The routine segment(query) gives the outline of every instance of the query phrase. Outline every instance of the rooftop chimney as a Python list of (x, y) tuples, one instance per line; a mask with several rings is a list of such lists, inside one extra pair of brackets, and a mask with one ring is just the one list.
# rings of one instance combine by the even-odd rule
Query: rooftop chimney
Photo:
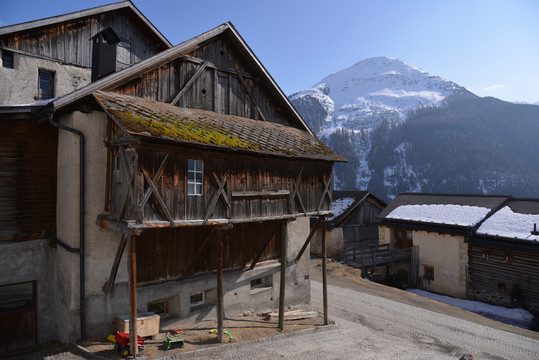
[(91, 78), (92, 82), (112, 73), (116, 70), (116, 44), (121, 40), (111, 27), (108, 27), (95, 35), (90, 39), (93, 43), (92, 50), (92, 73)]

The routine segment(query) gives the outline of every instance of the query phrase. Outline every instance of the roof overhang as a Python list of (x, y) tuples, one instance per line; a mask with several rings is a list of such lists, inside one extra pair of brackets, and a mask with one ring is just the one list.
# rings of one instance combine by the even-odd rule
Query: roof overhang
[(163, 44), (165, 46), (170, 48), (172, 45), (163, 35), (134, 5), (131, 1), (124, 1), (110, 4), (70, 13), (22, 23), (3, 27), (0, 28), (0, 36), (13, 33), (31, 30), (36, 28), (43, 27), (74, 20), (102, 13), (114, 11), (122, 9), (130, 9), (155, 35)]

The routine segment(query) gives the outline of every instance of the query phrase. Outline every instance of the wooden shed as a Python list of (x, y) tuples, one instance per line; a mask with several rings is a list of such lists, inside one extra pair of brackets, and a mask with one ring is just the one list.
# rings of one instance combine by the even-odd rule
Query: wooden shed
[[(116, 316), (129, 312), (130, 326), (136, 327), (136, 314), (166, 308), (161, 315), (187, 321), (216, 316), (222, 321), (225, 310), (230, 313), (305, 304), (310, 302), (309, 259), (302, 256), (310, 241), (309, 217), (316, 216), (323, 220), (332, 214), (332, 165), (345, 160), (318, 140), (230, 22), (172, 47), (129, 1), (0, 30), (2, 50), (15, 54), (15, 64), (26, 56), (33, 67), (41, 61), (55, 66), (59, 87), (72, 83), (66, 67), (75, 66), (89, 72), (93, 55), (79, 40), (98, 31), (108, 45), (110, 26), (120, 40), (131, 37), (130, 64), (73, 90), (55, 93), (56, 98), (25, 106), (10, 104), (18, 99), (32, 98), (32, 92), (22, 92), (20, 98), (4, 102), (10, 106), (0, 106), (0, 120), (6, 141), (0, 148), (9, 157), (1, 158), (2, 175), (15, 173), (17, 180), (2, 182), (1, 200), (2, 242), (10, 241), (0, 259), (21, 259), (3, 269), (34, 290), (26, 292), (33, 297), (33, 339), (66, 341), (109, 333)], [(27, 81), (23, 69), (0, 69), (14, 83)], [(60, 45), (69, 40), (77, 50), (68, 54)], [(43, 270), (40, 274), (19, 264), (34, 263)], [(44, 38), (51, 47), (33, 49)], [(38, 164), (42, 172), (33, 172), (32, 165)], [(11, 281), (3, 276), (0, 287)], [(46, 204), (48, 212), (37, 209)], [(26, 217), (13, 217), (21, 211)]]
[[(327, 251), (329, 256), (338, 256), (339, 252), (356, 249), (360, 251), (365, 250), (378, 245), (378, 226), (376, 223), (377, 215), (387, 206), (385, 202), (369, 191), (333, 191), (332, 207), (334, 215), (327, 218)], [(311, 253), (320, 254), (322, 249), (321, 242), (321, 235), (319, 232), (311, 244)], [(317, 223), (313, 220), (313, 226)]]
[(526, 199), (512, 198), (506, 205), (482, 223), (473, 236), (468, 241), (469, 262), (468, 277), (468, 298), (503, 306), (514, 307), (526, 307), (537, 315), (539, 311), (539, 232), (537, 228), (539, 221), (539, 199)]

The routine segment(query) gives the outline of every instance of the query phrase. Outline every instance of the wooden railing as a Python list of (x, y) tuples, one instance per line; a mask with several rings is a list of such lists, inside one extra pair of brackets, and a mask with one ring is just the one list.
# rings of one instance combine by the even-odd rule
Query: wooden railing
[(411, 259), (412, 255), (412, 248), (391, 249), (389, 244), (382, 244), (378, 245), (370, 246), (366, 249), (345, 249), (339, 252), (335, 256), (338, 261), (344, 261), (355, 267), (361, 268), (381, 266), (391, 264), (397, 262)]

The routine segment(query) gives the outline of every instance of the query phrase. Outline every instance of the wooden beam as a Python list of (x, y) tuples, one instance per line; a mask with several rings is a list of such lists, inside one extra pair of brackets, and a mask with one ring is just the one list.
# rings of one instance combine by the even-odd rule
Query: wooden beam
[(302, 167), (298, 175), (297, 179), (293, 184), (294, 188), (292, 193), (290, 197), (290, 207), (289, 211), (291, 214), (292, 210), (292, 207), (296, 198), (297, 198), (299, 202), (304, 214), (306, 215), (306, 209), (303, 203), (301, 196), (299, 192), (299, 184), (300, 184), (303, 171), (303, 167)]
[(322, 216), (322, 252), (323, 260), (322, 264), (323, 286), (323, 301), (324, 321), (324, 325), (328, 325), (328, 315), (327, 292), (327, 264), (326, 241), (326, 220), (325, 216)]
[(295, 260), (296, 263), (298, 263), (301, 257), (305, 251), (312, 238), (314, 234), (318, 228), (322, 220), (322, 217), (319, 217), (318, 220), (314, 226), (311, 230), (305, 242), (297, 256)]
[(283, 331), (284, 329), (284, 318), (285, 296), (286, 278), (287, 256), (287, 221), (283, 221), (282, 225), (281, 244), (281, 248), (280, 252), (281, 254), (280, 279), (279, 305), (279, 318), (278, 325), (280, 330)]
[(208, 166), (215, 182), (218, 186), (218, 190), (214, 194), (207, 208), (205, 217), (203, 225), (205, 225), (214, 210), (218, 200), (222, 196), (224, 201), (227, 208), (227, 216), (229, 216), (230, 208), (230, 201), (227, 196), (226, 192), (224, 191), (224, 187), (227, 182), (228, 173), (227, 171), (219, 181), (219, 179), (214, 171)]
[[(253, 260), (249, 268), (249, 270), (252, 270), (256, 265), (258, 261), (264, 252), (271, 241), (275, 232), (276, 231), (271, 231), (273, 232), (267, 233), (268, 237), (264, 244), (261, 248), (258, 253)], [(281, 225), (277, 222), (275, 226), (272, 230), (276, 230), (276, 226)]]
[(252, 95), (246, 85), (241, 74), (238, 74), (237, 76), (239, 80), (241, 86), (247, 96), (249, 101), (250, 101), (252, 106), (254, 107), (261, 119), (261, 120), (266, 121), (266, 120), (261, 111), (256, 104)]
[(119, 221), (105, 214), (98, 215), (97, 222), (102, 228), (108, 229), (113, 231), (117, 231), (130, 236), (135, 233), (135, 230), (127, 225), (127, 224)]
[(176, 105), (185, 92), (191, 87), (194, 82), (202, 73), (209, 63), (206, 61), (199, 67), (195, 73), (189, 80), (186, 84), (179, 92), (176, 96), (171, 103), (171, 105)]
[[(158, 183), (164, 171), (165, 164), (169, 157), (170, 153), (167, 153), (153, 179), (154, 184)], [(150, 186), (146, 191), (139, 205), (139, 207), (143, 207), (148, 200), (152, 193), (152, 189)]]
[(332, 200), (330, 187), (331, 183), (331, 174), (326, 182), (325, 176), (323, 179), (323, 183), (325, 187), (324, 191), (320, 199), (317, 209), (317, 211), (320, 211), (326, 196), (326, 194), (328, 198), (331, 206), (331, 204)]
[(218, 242), (217, 254), (218, 258), (217, 275), (217, 312), (218, 334), (218, 342), (221, 343), (223, 342), (223, 324), (224, 320), (223, 309), (223, 289), (222, 285), (223, 277), (223, 264), (224, 260), (223, 239), (223, 231), (219, 231)]
[(137, 292), (136, 285), (137, 281), (136, 276), (136, 235), (132, 235), (130, 243), (130, 254), (128, 263), (129, 279), (129, 305), (130, 309), (129, 316), (129, 327), (130, 349), (130, 354), (136, 357), (138, 353), (137, 338)]
[(134, 205), (136, 211), (136, 188), (134, 182), (135, 177), (136, 179), (136, 170), (137, 166), (132, 167), (129, 163), (126, 153), (123, 146), (119, 146), (120, 157), (123, 165), (122, 167), (127, 186), (127, 192), (125, 196), (123, 210), (119, 217), (122, 217), (125, 210), (128, 206), (129, 198)]
[(128, 241), (128, 235), (123, 234), (116, 253), (109, 277), (103, 288), (103, 291), (109, 293), (112, 291), (116, 277), (118, 268), (124, 251)]
[[(156, 187), (148, 173), (146, 169), (141, 169), (143, 170), (143, 174), (152, 191), (154, 196), (157, 200), (161, 208), (165, 215), (165, 218), (170, 222), (173, 227), (174, 225), (174, 220), (169, 210), (164, 201), (160, 195)], [(142, 211), (141, 207), (138, 211)]]

